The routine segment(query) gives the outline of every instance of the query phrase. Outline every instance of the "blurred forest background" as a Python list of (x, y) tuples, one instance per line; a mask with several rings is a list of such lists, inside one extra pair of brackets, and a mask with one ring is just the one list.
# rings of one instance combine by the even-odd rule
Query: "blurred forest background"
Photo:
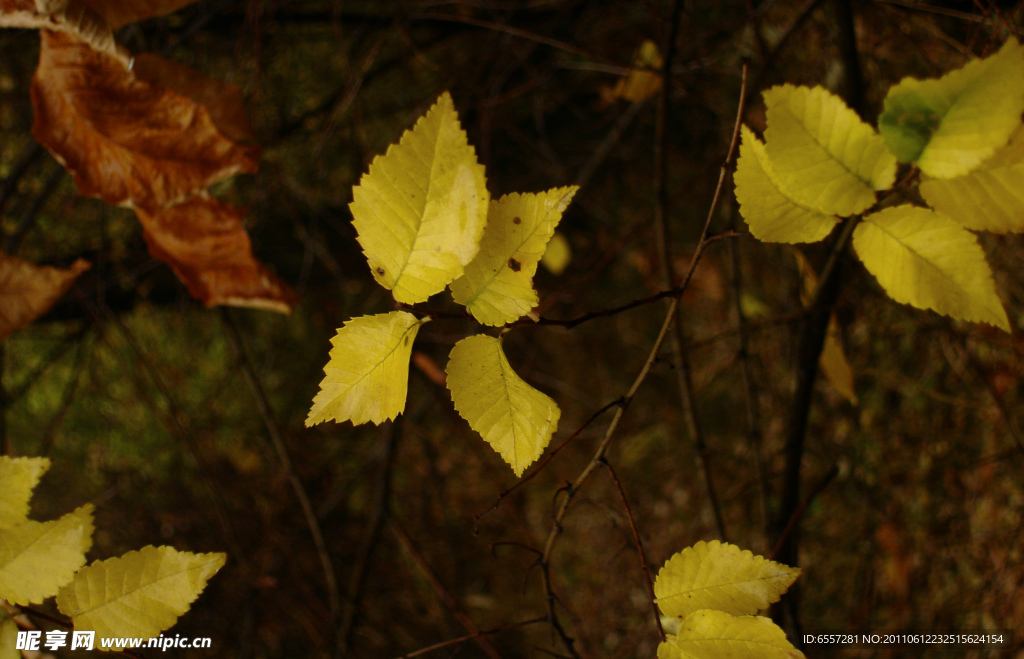
[[(689, 0), (680, 4), (666, 115), (659, 95), (633, 103), (613, 94), (642, 42), (652, 39), (665, 54), (676, 5), (666, 0), (407, 0), (402, 2), (202, 0), (167, 16), (127, 25), (116, 36), (132, 53), (157, 52), (242, 88), (262, 155), (259, 171), (218, 184), (212, 194), (252, 208), (246, 219), (255, 254), (303, 297), (290, 315), (246, 309), (206, 310), (147, 249), (133, 212), (78, 195), (71, 177), (32, 137), (31, 81), (39, 56), (38, 32), (8, 29), (0, 34), (0, 198), (4, 236), (22, 259), (65, 267), (81, 256), (94, 264), (49, 313), (2, 342), (1, 431), (9, 455), (48, 455), (54, 462), (32, 499), (35, 519), (52, 519), (89, 500), (98, 506), (93, 558), (112, 557), (147, 544), (228, 553), (230, 559), (171, 633), (212, 637), (214, 648), (177, 655), (227, 658), (398, 657), (480, 631), (489, 633), (415, 656), (512, 658), (569, 654), (550, 623), (536, 555), (551, 528), (558, 492), (586, 466), (612, 415), (598, 415), (535, 477), (478, 520), (517, 479), (458, 415), (431, 367), (444, 368), (450, 346), (477, 327), (471, 320), (437, 320), (421, 330), (405, 415), (381, 428), (330, 423), (303, 428), (336, 328), (353, 316), (392, 310), (391, 295), (373, 282), (350, 225), (351, 190), (367, 167), (447, 89), (487, 172), (491, 195), (581, 185), (560, 227), (574, 254), (563, 274), (537, 273), (543, 316), (566, 320), (664, 291), (656, 225), (660, 153), (669, 165), (664, 183), (672, 268), (684, 272), (703, 226), (734, 129), (744, 61), (750, 62), (744, 121), (763, 131), (762, 89), (788, 81), (851, 93), (851, 61), (860, 63), (864, 114), (873, 124), (887, 88), (906, 75), (936, 76), (1021, 34), (1022, 2)], [(1024, 246), (1019, 236), (981, 235), (1015, 334), (951, 320), (892, 302), (856, 261), (848, 258), (835, 311), (855, 381), (856, 403), (819, 377), (808, 419), (801, 497), (813, 493), (799, 521), (800, 589), (793, 601), (802, 630), (1024, 629), (1024, 448), (1021, 436), (1024, 305)], [(627, 410), (609, 453), (653, 569), (697, 540), (721, 538), (701, 471), (708, 466), (728, 541), (769, 556), (777, 538), (770, 529), (784, 486), (784, 448), (802, 320), (801, 281), (793, 251), (747, 237), (728, 183), (710, 229), (741, 234), (709, 244), (683, 299), (682, 324), (704, 457), (702, 464), (680, 400), (670, 343)], [(581, 657), (654, 657), (659, 638), (625, 507), (608, 470), (599, 471), (577, 495), (550, 563), (558, 619)], [(656, 337), (666, 309), (660, 301), (579, 325), (518, 327), (504, 343), (518, 373), (556, 399), (564, 412), (552, 448), (628, 391)], [(336, 577), (333, 589), (289, 475), (305, 487)], [(1024, 632), (1012, 648), (913, 655), (1024, 657)], [(848, 650), (833, 656), (910, 656), (903, 651)], [(803, 250), (820, 271), (829, 241)], [(851, 9), (856, 60), (841, 46)], [(456, 311), (447, 293), (429, 303), (436, 310)], [(273, 446), (277, 439), (288, 450), (290, 470)]]

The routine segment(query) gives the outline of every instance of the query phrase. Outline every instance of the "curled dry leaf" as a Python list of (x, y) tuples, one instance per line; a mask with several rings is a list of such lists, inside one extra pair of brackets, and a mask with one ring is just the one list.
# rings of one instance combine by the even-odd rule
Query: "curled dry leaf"
[(202, 194), (195, 196), (182, 203), (152, 212), (137, 207), (136, 213), (144, 229), (144, 237), (152, 255), (168, 264), (193, 295), (208, 307), (219, 305), (241, 306), (288, 313), (299, 298), (296, 293), (253, 256), (250, 241), (242, 222), (245, 210)]
[(114, 39), (112, 29), (106, 20), (87, 3), (77, 0), (0, 0), (0, 27), (8, 27), (47, 30), (62, 32), (70, 34), (89, 44), (95, 50), (104, 52), (113, 57), (127, 63), (130, 57), (124, 49), (118, 47)]
[(28, 324), (48, 310), (70, 287), (78, 276), (91, 266), (87, 261), (79, 259), (66, 269), (37, 265), (0, 252), (0, 340)]
[[(33, 135), (74, 175), (80, 194), (98, 197), (111, 204), (151, 209), (172, 205), (222, 179), (242, 172), (256, 172), (259, 148), (250, 144), (240, 144), (223, 134), (207, 109), (175, 91), (143, 81), (116, 59), (66, 34), (43, 31), (39, 66), (32, 82), (32, 98), (36, 113)], [(224, 110), (222, 117), (231, 116), (231, 110)], [(149, 70), (160, 68), (150, 63)]]

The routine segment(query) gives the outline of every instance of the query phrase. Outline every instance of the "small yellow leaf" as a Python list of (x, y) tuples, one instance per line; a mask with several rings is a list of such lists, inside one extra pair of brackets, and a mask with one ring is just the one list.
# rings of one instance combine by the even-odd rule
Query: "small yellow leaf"
[(48, 522), (25, 521), (13, 527), (0, 530), (0, 598), (19, 605), (36, 604), (57, 593), (59, 588), (70, 581), (75, 572), (86, 562), (85, 554), (91, 546), (94, 527), (92, 517), (93, 505), (87, 504), (56, 520)]
[(350, 207), (359, 241), (376, 281), (392, 291), (396, 301), (412, 304), (424, 301), (444, 288), (463, 273), (463, 269), (476, 255), (486, 222), (489, 197), (485, 184), (484, 167), (477, 162), (476, 154), (460, 124), (450, 95), (446, 91), (429, 111), (382, 156), (376, 157), (354, 191)]
[(540, 456), (557, 427), (560, 411), (557, 405), (550, 397), (531, 387), (513, 371), (502, 349), (500, 340), (486, 335), (475, 335), (459, 341), (452, 350), (447, 368), (447, 386), (451, 392), (455, 408), (474, 430), (498, 452), (518, 476)]
[(552, 274), (558, 276), (562, 274), (572, 259), (572, 252), (570, 243), (563, 233), (556, 230), (545, 250), (544, 254), (541, 259), (541, 264)]
[(926, 178), (920, 183), (920, 193), (931, 207), (969, 229), (1002, 233), (1015, 233), (1024, 231), (1024, 124), (1019, 124), (1009, 143), (998, 151), (988, 160), (966, 175), (950, 179), (938, 179)]
[(95, 647), (103, 649), (100, 639), (126, 637), (152, 638), (173, 625), (203, 590), (207, 582), (225, 563), (226, 555), (222, 553), (197, 554), (178, 551), (170, 547), (147, 546), (140, 550), (129, 552), (120, 557), (96, 562), (76, 573), (72, 582), (61, 588), (57, 596), (57, 604), (60, 611), (71, 618), (76, 629), (94, 630), (96, 635)]
[(1012, 36), (994, 56), (972, 61), (938, 79), (919, 80), (907, 77), (889, 90), (878, 123), (888, 148), (903, 162), (916, 162), (923, 173), (938, 178), (953, 178), (969, 172), (1003, 146), (1020, 121), (1024, 106), (1024, 48)]
[(736, 197), (740, 205), (740, 211), (752, 234), (761, 241), (791, 243), (816, 242), (827, 236), (838, 222), (838, 218), (799, 204), (782, 191), (774, 179), (772, 166), (764, 145), (744, 124), (741, 128), (742, 138), (739, 158), (734, 176)]
[(894, 300), (922, 309), (929, 309), (955, 318), (976, 322), (984, 322), (1010, 332), (1009, 321), (996, 291), (992, 275), (984, 253), (975, 236), (945, 216), (928, 209), (905, 205), (886, 209), (865, 217), (854, 231), (853, 242), (855, 250), (862, 262)]
[(376, 424), (393, 419), (404, 410), (407, 395), (408, 375), (413, 343), (420, 327), (430, 318), (418, 319), (412, 314), (401, 310), (388, 313), (351, 319), (340, 328), (333, 339), (329, 362), (325, 367), (325, 375), (306, 421), (308, 427), (326, 420), (349, 421), (356, 425), (371, 421)]
[(611, 94), (615, 97), (634, 102), (642, 102), (653, 96), (662, 88), (662, 77), (660, 72), (663, 66), (663, 59), (656, 44), (652, 41), (646, 39), (635, 53), (630, 71), (627, 77), (620, 79)]
[(767, 110), (766, 150), (772, 164), (774, 179), (790, 199), (828, 215), (849, 216), (863, 211), (875, 203), (874, 191), (887, 189), (894, 184), (897, 162), (873, 128), (864, 122), (837, 96), (820, 87), (811, 88), (784, 85), (773, 87), (764, 93)]
[(671, 650), (663, 650), (659, 646), (658, 659), (803, 659), (804, 655), (788, 641), (784, 632), (768, 618), (757, 616), (734, 616), (721, 611), (709, 610), (698, 610), (684, 619), (675, 638), (662, 644), (671, 646)]
[(578, 189), (576, 186), (554, 189), (538, 194), (510, 194), (490, 203), (487, 226), (480, 244), (480, 251), (472, 262), (466, 266), (465, 273), (450, 285), (454, 301), (466, 306), (478, 321), (486, 325), (498, 326), (515, 321), (535, 307), (539, 300), (531, 282), (546, 247), (565, 209)]
[(18, 628), (17, 623), (4, 608), (0, 607), (0, 659), (22, 659), (22, 653), (16, 649), (17, 644)]
[(710, 542), (701, 541), (670, 558), (658, 573), (654, 587), (659, 609), (667, 616), (683, 618), (700, 609), (714, 609), (738, 615), (752, 614), (777, 601), (800, 574), (800, 570), (755, 555), (734, 545), (715, 540)]
[[(840, 331), (835, 313), (831, 313), (825, 339), (819, 360), (819, 366), (822, 372), (839, 394), (856, 406), (858, 402), (855, 390), (853, 373), (842, 347)], [(805, 307), (809, 304), (817, 287), (818, 278), (801, 252), (794, 250), (794, 254), (802, 281), (801, 302)]]
[(42, 457), (27, 457), (13, 458), (6, 456), (0, 456), (0, 491), (3, 495), (0, 499), (0, 529), (6, 529), (27, 520), (32, 492), (40, 479), (50, 466), (50, 459)]

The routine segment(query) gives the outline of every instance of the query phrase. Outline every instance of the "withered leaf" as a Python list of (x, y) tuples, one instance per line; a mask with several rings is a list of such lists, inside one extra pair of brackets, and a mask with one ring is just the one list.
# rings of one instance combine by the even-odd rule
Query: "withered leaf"
[(80, 194), (98, 197), (111, 204), (145, 208), (151, 211), (176, 203), (226, 177), (257, 170), (258, 146), (237, 143), (220, 131), (207, 110), (189, 98), (168, 89), (144, 82), (118, 60), (67, 34), (43, 30), (40, 63), (33, 80), (32, 98), (36, 113), (33, 134), (74, 175)]
[(13, 332), (27, 325), (44, 313), (67, 291), (79, 275), (90, 267), (89, 262), (79, 258), (67, 270), (48, 266), (38, 266), (30, 262), (0, 252), (0, 341)]
[(74, 35), (95, 49), (106, 53), (127, 63), (130, 59), (128, 53), (116, 45), (112, 30), (107, 21), (87, 4), (79, 0), (0, 0), (0, 27), (8, 27), (59, 31)]
[(179, 204), (152, 212), (137, 207), (136, 213), (144, 229), (144, 237), (152, 255), (168, 264), (187, 286), (192, 296), (200, 300), (208, 307), (219, 305), (241, 306), (288, 313), (299, 297), (292, 289), (252, 255), (250, 240), (241, 222), (246, 210), (215, 199), (204, 194), (195, 196)]

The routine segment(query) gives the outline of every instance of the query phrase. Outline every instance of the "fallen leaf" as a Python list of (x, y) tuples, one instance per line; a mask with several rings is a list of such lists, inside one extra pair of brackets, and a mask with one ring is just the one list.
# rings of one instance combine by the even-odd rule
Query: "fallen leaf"
[(217, 305), (240, 306), (289, 313), (299, 297), (292, 289), (253, 256), (249, 237), (241, 222), (246, 210), (201, 194), (179, 204), (152, 212), (137, 207), (136, 213), (143, 226), (145, 239), (152, 255), (169, 265), (194, 297), (209, 307)]
[(44, 313), (68, 290), (78, 276), (90, 267), (90, 263), (82, 259), (77, 259), (67, 270), (48, 266), (40, 266), (4, 253), (0, 253), (0, 341), (13, 332), (27, 325)]
[(110, 204), (151, 209), (172, 205), (222, 179), (239, 173), (256, 171), (260, 149), (256, 145), (238, 143), (222, 133), (208, 111), (192, 99), (165, 88), (142, 81), (117, 59), (71, 36), (43, 30), (40, 63), (33, 80), (32, 98), (36, 113), (33, 134), (74, 175), (80, 194), (99, 197)]

